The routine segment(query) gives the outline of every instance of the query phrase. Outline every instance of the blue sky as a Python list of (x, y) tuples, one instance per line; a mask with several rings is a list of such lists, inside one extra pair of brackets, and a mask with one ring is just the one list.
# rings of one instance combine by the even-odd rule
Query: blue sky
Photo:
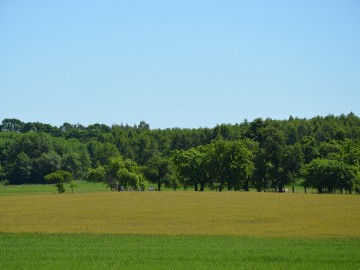
[(114, 124), (137, 124), (143, 119), (153, 128), (180, 127), (184, 128), (211, 127), (223, 123), (240, 123), (245, 119), (252, 120), (257, 117), (279, 119), (287, 119), (290, 115), (302, 118), (308, 118), (318, 115), (360, 113), (360, 2), (356, 0), (251, 1), (203, 0), (103, 1), (38, 1), (1, 0), (0, 5), (0, 120), (6, 118), (17, 118), (25, 122), (43, 122), (59, 126), (65, 122), (87, 125), (95, 123)]

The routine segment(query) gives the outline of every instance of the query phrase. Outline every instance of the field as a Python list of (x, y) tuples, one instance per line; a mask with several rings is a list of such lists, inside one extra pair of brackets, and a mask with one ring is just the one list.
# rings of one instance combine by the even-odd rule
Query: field
[(34, 193), (4, 194), (0, 195), (0, 269), (70, 269), (74, 268), (83, 269), (243, 269), (263, 268), (284, 269), (360, 269), (360, 197), (353, 195), (335, 195), (226, 192), (221, 193), (211, 192), (112, 192), (88, 192), (69, 194)]
[[(44, 194), (46, 193), (51, 194), (56, 193), (56, 189), (53, 184), (46, 184), (48, 185), (40, 184), (24, 184), (22, 185), (0, 185), (0, 195), (19, 194), (36, 194), (40, 193)], [(95, 184), (84, 181), (77, 181), (76, 183), (77, 187), (74, 189), (74, 193), (81, 193), (98, 192), (107, 191), (106, 185), (103, 183), (95, 183)], [(71, 193), (71, 188), (70, 190), (69, 184), (65, 184), (65, 188), (67, 193)]]
[(300, 239), (278, 238), (263, 238), (204, 236), (146, 236), (132, 235), (128, 236), (116, 235), (76, 234), (66, 235), (18, 234), (0, 234), (0, 263), (1, 269), (325, 269), (359, 269), (360, 259), (360, 245), (358, 239)]

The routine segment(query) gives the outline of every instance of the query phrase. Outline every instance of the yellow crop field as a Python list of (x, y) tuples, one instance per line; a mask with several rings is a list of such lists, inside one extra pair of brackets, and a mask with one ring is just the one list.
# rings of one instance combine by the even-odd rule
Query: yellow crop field
[(62, 194), (8, 195), (0, 197), (0, 232), (73, 233), (114, 234), (171, 235), (212, 235), (288, 237), (324, 238), (341, 237), (360, 237), (360, 196), (352, 195), (283, 194), (272, 193), (216, 192), (181, 192), (110, 192), (79, 194)]

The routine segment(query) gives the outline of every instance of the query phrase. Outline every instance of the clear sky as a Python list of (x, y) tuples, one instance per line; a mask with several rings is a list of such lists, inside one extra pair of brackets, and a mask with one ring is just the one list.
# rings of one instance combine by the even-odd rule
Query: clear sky
[(95, 1), (59, 0), (23, 0), (0, 0), (0, 120), (7, 118), (17, 118), (25, 122), (41, 122), (59, 126), (65, 122), (87, 125), (95, 123), (112, 124), (138, 124), (142, 119), (150, 124), (150, 128), (185, 127), (192, 128), (213, 126), (223, 123), (241, 123), (245, 119), (251, 121), (256, 117), (279, 119), (286, 119), (290, 116), (308, 118), (318, 115), (360, 113), (360, 0), (303, 0), (299, 1), (283, 0), (264, 1), (252, 0), (99, 0)]

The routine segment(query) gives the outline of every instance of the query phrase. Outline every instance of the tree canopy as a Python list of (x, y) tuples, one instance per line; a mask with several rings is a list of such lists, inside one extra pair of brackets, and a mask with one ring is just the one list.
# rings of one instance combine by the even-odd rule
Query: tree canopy
[(287, 187), (302, 183), (305, 188), (312, 188), (320, 192), (333, 192), (337, 190), (349, 192), (359, 190), (360, 144), (360, 118), (352, 113), (338, 116), (330, 115), (323, 117), (319, 116), (309, 119), (303, 119), (291, 117), (287, 120), (255, 119), (251, 122), (246, 120), (238, 124), (220, 124), (213, 128), (183, 129), (177, 128), (153, 129), (143, 120), (137, 125), (115, 125), (109, 126), (97, 123), (87, 126), (65, 123), (59, 127), (37, 122), (26, 123), (16, 119), (4, 119), (0, 126), (0, 181), (7, 181), (11, 184), (36, 183), (47, 183), (45, 176), (60, 171), (67, 171), (77, 180), (101, 181), (116, 189), (125, 188), (140, 189), (146, 181), (157, 186), (157, 190), (161, 190), (162, 186), (190, 188), (197, 190), (211, 189), (248, 190), (252, 187), (258, 191), (273, 189), (281, 192)]

